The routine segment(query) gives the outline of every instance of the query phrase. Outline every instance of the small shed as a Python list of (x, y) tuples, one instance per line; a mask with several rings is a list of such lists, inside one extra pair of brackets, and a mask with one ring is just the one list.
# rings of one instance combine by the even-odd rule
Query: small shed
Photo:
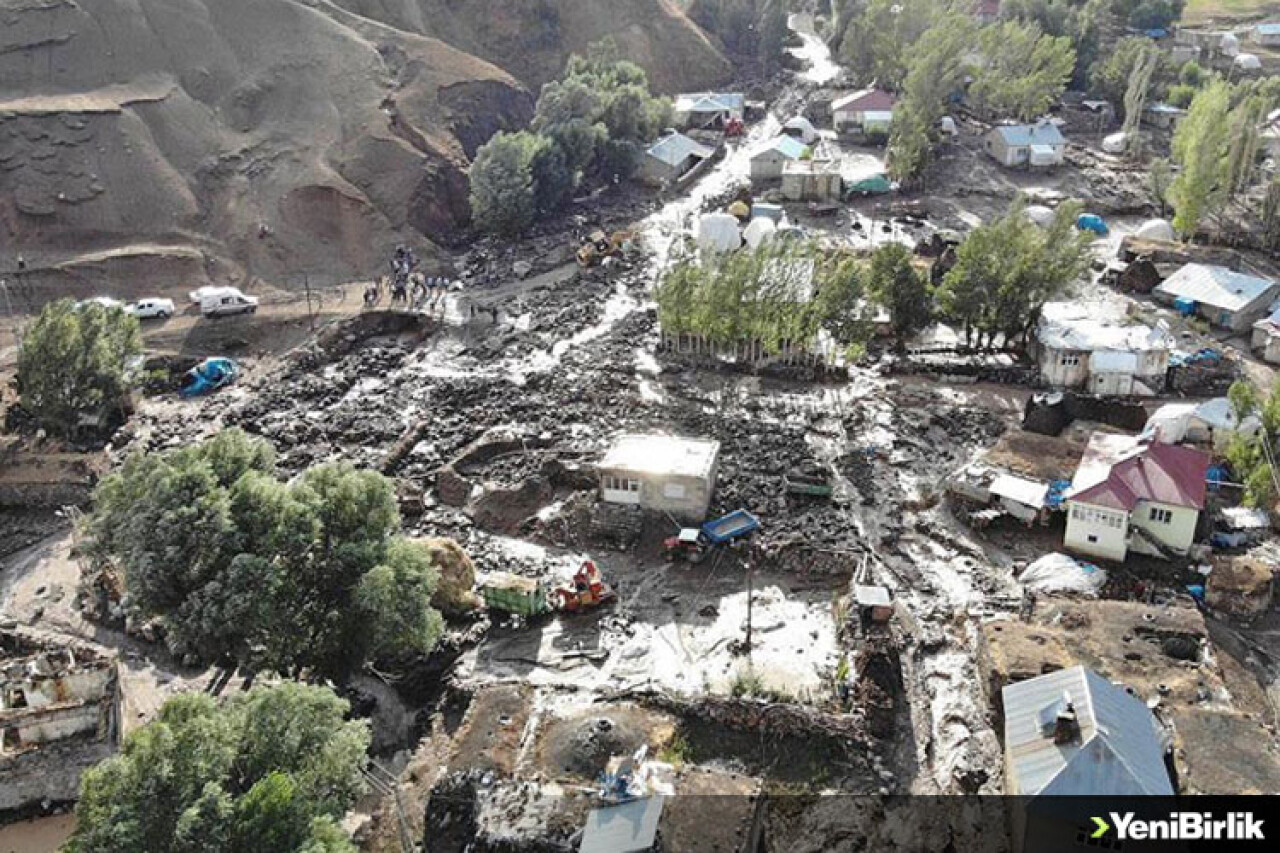
[(764, 144), (750, 156), (750, 176), (753, 181), (777, 180), (781, 178), (785, 163), (803, 160), (809, 153), (809, 147), (793, 137), (782, 135)]
[(838, 167), (830, 161), (806, 160), (799, 160), (783, 164), (781, 194), (785, 200), (795, 202), (813, 201), (818, 202), (838, 201), (842, 197), (843, 183)]
[(1256, 25), (1251, 32), (1252, 39), (1255, 43), (1263, 45), (1280, 45), (1280, 23), (1274, 22), (1264, 22)]
[(1185, 110), (1163, 103), (1156, 103), (1145, 106), (1140, 122), (1149, 126), (1164, 129), (1173, 129), (1185, 114)]
[(616, 438), (598, 466), (601, 497), (605, 502), (638, 505), (647, 509), (668, 512), (675, 516), (700, 520), (706, 516), (718, 470), (720, 446), (718, 441), (654, 434), (625, 434)]
[(717, 93), (707, 92), (681, 94), (676, 97), (672, 109), (673, 120), (677, 126), (689, 128), (722, 128), (731, 120), (744, 118), (745, 106), (745, 96), (740, 93)]
[(1276, 364), (1280, 364), (1280, 307), (1266, 317), (1254, 323), (1252, 330), (1251, 344), (1253, 349), (1259, 353), (1265, 362)]
[(836, 99), (832, 104), (832, 115), (833, 125), (838, 132), (889, 132), (897, 99), (893, 95), (878, 89), (867, 88)]
[(675, 132), (663, 137), (647, 149), (637, 172), (639, 179), (654, 186), (672, 183), (678, 180), (700, 163), (714, 156), (714, 150), (681, 133)]
[(1010, 474), (1000, 474), (989, 484), (988, 491), (993, 497), (998, 498), (1002, 509), (1019, 520), (1029, 524), (1036, 521), (1045, 505), (1049, 489), (1048, 484), (1027, 479)]
[(893, 616), (893, 604), (889, 590), (882, 586), (856, 584), (854, 588), (854, 595), (862, 623), (887, 623)]

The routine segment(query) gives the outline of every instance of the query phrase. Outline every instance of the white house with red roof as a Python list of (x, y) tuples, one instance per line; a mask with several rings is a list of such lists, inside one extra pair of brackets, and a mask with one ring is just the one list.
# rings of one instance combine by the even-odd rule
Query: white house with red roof
[(1064, 545), (1068, 550), (1103, 559), (1123, 561), (1130, 550), (1158, 557), (1187, 553), (1194, 541), (1200, 513), (1205, 507), (1206, 475), (1211, 459), (1206, 452), (1186, 447), (1152, 442), (1131, 436), (1094, 433), (1089, 442), (1066, 497), (1067, 523)]
[(892, 94), (873, 88), (867, 88), (837, 99), (832, 102), (832, 115), (833, 125), (837, 132), (882, 132), (887, 133), (891, 125), (896, 99)]

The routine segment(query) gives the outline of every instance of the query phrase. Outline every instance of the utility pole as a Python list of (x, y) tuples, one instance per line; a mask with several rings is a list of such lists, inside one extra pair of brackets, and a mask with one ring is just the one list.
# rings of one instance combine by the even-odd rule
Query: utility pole
[(752, 648), (752, 626), (753, 604), (753, 562), (749, 556), (746, 560), (747, 576), (747, 618), (745, 644), (745, 652), (749, 655)]
[(315, 331), (315, 321), (316, 317), (312, 307), (312, 293), (309, 281), (309, 273), (304, 273), (304, 286), (306, 294), (307, 304), (307, 310), (309, 321), (309, 326), (311, 331)]

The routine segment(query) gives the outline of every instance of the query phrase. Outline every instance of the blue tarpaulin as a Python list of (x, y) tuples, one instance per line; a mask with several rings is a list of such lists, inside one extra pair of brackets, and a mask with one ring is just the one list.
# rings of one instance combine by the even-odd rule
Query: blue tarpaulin
[(238, 367), (233, 360), (225, 358), (209, 358), (202, 362), (186, 374), (187, 383), (179, 392), (181, 397), (192, 397), (211, 392), (232, 382), (238, 374)]
[(1071, 483), (1069, 480), (1057, 480), (1051, 482), (1049, 488), (1045, 501), (1046, 506), (1050, 508), (1058, 508), (1064, 503), (1065, 497), (1065, 493), (1069, 490)]
[(1109, 229), (1102, 217), (1095, 214), (1091, 214), (1085, 213), (1078, 216), (1076, 224), (1078, 229), (1089, 231), (1099, 236), (1106, 237), (1109, 233)]
[(1189, 316), (1195, 313), (1197, 305), (1196, 301), (1185, 297), (1181, 297), (1174, 300), (1174, 306), (1177, 311), (1184, 316)]

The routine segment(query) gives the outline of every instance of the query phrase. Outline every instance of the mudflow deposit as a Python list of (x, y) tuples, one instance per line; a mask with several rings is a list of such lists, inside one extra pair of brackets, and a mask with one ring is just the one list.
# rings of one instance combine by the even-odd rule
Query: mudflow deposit
[(134, 288), (162, 289), (257, 279), (274, 283), (307, 271), (333, 283), (369, 274), (399, 241), (416, 245), (425, 258), (464, 225), (468, 215), (466, 170), (478, 147), (497, 130), (524, 127), (541, 85), (559, 73), (567, 56), (611, 35), (625, 55), (646, 67), (656, 88), (665, 92), (723, 81), (731, 74), (727, 60), (670, 0), (56, 0), (8, 0), (0, 6), (0, 241), (23, 249), (28, 264), (62, 293), (88, 295), (108, 281), (122, 299)]

